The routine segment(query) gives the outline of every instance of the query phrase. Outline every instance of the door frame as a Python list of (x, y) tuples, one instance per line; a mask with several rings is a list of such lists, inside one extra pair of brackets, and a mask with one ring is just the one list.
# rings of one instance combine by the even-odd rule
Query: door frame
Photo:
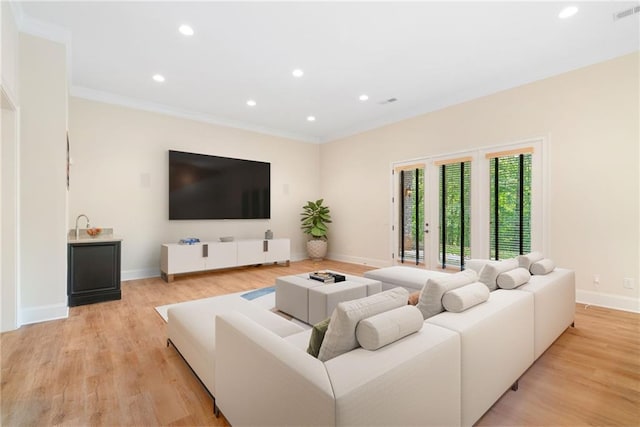
[(400, 249), (400, 239), (399, 227), (400, 223), (399, 212), (399, 171), (404, 170), (411, 170), (419, 168), (424, 168), (423, 179), (423, 188), (424, 192), (423, 197), (424, 202), (423, 205), (424, 209), (421, 221), (425, 224), (424, 241), (424, 257), (423, 262), (416, 265), (429, 269), (432, 267), (430, 263), (431, 257), (430, 252), (431, 244), (429, 244), (432, 227), (429, 218), (429, 214), (430, 210), (429, 206), (430, 200), (425, 196), (429, 187), (429, 175), (427, 167), (428, 158), (420, 158), (416, 159), (391, 163), (391, 225), (390, 229), (391, 255), (391, 261), (393, 265), (400, 264), (399, 247)]
[[(0, 121), (0, 127), (2, 134), (2, 142), (0, 160), (2, 176), (0, 180), (0, 202), (3, 207), (0, 219), (0, 232), (2, 244), (0, 248), (0, 292), (2, 296), (0, 300), (2, 317), (0, 319), (0, 332), (15, 330), (21, 325), (20, 306), (20, 181), (20, 110), (11, 94), (4, 85), (0, 85), (0, 91), (2, 114)], [(6, 131), (5, 126), (10, 126), (10, 135), (5, 135)], [(9, 172), (3, 170), (8, 166)], [(3, 156), (9, 153), (10, 157)]]

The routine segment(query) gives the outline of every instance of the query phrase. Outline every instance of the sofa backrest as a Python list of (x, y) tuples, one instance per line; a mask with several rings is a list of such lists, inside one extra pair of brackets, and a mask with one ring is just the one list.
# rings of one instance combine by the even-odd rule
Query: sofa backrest
[(231, 425), (291, 425), (326, 426), (335, 424), (335, 403), (332, 387), (323, 363), (241, 313), (233, 312), (219, 315), (216, 320), (216, 363), (215, 367), (216, 403)]

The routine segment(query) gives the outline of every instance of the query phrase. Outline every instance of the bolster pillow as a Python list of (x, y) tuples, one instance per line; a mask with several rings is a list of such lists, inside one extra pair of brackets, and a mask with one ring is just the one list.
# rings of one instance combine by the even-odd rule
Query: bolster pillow
[(528, 269), (520, 267), (503, 273), (499, 274), (497, 278), (497, 285), (502, 289), (513, 289), (518, 287), (528, 282), (531, 276), (531, 275)]
[(463, 271), (445, 276), (441, 277), (432, 277), (427, 280), (420, 294), (419, 300), (416, 306), (421, 312), (424, 319), (431, 317), (443, 311), (442, 298), (446, 292), (477, 281), (478, 279), (477, 273), (473, 270), (463, 270)]
[(424, 321), (421, 312), (415, 306), (407, 305), (402, 307), (387, 311), (362, 320), (358, 324), (356, 328), (356, 334), (359, 345), (367, 350), (376, 350), (386, 345), (394, 342), (421, 329)]
[(531, 265), (530, 270), (531, 274), (536, 275), (543, 275), (547, 274), (551, 272), (555, 269), (555, 264), (553, 260), (547, 258), (536, 262)]
[(491, 292), (497, 289), (497, 279), (498, 275), (504, 272), (512, 270), (519, 267), (518, 261), (514, 258), (497, 261), (491, 261), (484, 266), (480, 272), (478, 281), (482, 282), (488, 287)]
[(529, 270), (532, 264), (545, 258), (541, 252), (531, 252), (525, 255), (521, 255), (517, 256), (519, 267)]
[(324, 362), (358, 347), (356, 332), (357, 325), (361, 320), (389, 310), (407, 305), (408, 291), (400, 286), (363, 298), (339, 303), (332, 313), (328, 328), (318, 354), (318, 359)]
[(459, 313), (488, 300), (490, 293), (488, 287), (484, 284), (480, 282), (475, 282), (449, 291), (445, 293), (442, 299), (443, 306), (447, 311), (452, 312)]

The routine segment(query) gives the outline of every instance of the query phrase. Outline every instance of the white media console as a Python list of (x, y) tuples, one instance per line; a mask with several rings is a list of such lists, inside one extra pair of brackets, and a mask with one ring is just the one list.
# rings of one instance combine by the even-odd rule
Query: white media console
[(290, 256), (290, 239), (275, 239), (265, 240), (259, 239), (239, 240), (228, 242), (202, 242), (191, 245), (173, 243), (163, 244), (161, 248), (161, 276), (166, 282), (171, 282), (176, 274), (198, 272), (209, 270), (260, 264), (284, 262), (289, 266)]

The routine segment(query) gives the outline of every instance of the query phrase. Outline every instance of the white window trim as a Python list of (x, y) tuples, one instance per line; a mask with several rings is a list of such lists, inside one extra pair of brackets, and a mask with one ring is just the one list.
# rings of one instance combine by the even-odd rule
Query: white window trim
[[(429, 184), (439, 182), (438, 168), (434, 163), (462, 157), (471, 157), (471, 258), (489, 259), (490, 250), (489, 244), (490, 238), (490, 189), (489, 185), (490, 175), (490, 162), (485, 158), (488, 153), (533, 147), (532, 165), (531, 236), (531, 251), (540, 251), (551, 256), (549, 252), (550, 243), (549, 238), (549, 184), (548, 137), (535, 137), (504, 144), (500, 144), (462, 151), (404, 161), (392, 162), (392, 169), (408, 164), (425, 163), (425, 189), (433, 188)], [(439, 229), (438, 193), (434, 191), (429, 194), (428, 207), (429, 228), (431, 236), (436, 236)], [(431, 238), (428, 252), (430, 260), (425, 259), (426, 266), (433, 268), (438, 266), (438, 253), (439, 249), (438, 238)], [(397, 219), (395, 203), (391, 202), (391, 223), (396, 225)], [(391, 253), (397, 253), (397, 239), (392, 232)], [(391, 179), (391, 201), (395, 195), (394, 177)]]

